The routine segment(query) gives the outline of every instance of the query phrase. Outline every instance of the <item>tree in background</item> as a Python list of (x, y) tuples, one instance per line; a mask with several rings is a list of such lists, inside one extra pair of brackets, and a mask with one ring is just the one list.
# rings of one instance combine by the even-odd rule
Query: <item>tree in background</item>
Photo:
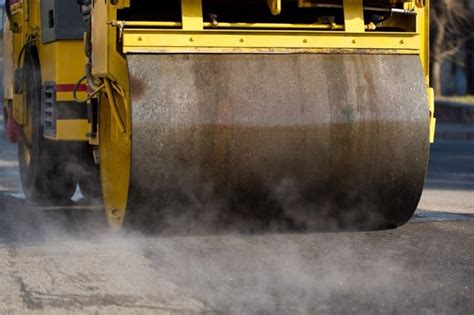
[(471, 0), (432, 0), (431, 5), (431, 83), (434, 88), (437, 95), (441, 94), (441, 68), (443, 61), (450, 60), (465, 66), (467, 59), (460, 57), (460, 52), (463, 48), (470, 47), (465, 43), (471, 43), (474, 38), (474, 14), (470, 5)]
[(467, 88), (467, 93), (471, 95), (474, 95), (474, 38), (470, 38), (466, 43), (466, 56), (465, 66), (466, 70)]

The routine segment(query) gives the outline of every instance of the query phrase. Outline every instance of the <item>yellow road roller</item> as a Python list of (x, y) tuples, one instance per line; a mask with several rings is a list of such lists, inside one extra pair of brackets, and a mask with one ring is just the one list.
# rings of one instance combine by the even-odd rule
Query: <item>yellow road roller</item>
[[(115, 230), (127, 223), (159, 224), (167, 214), (184, 209), (203, 212), (206, 204), (236, 212), (243, 210), (257, 216), (267, 213), (277, 214), (297, 225), (317, 225), (331, 216), (341, 227), (370, 229), (401, 226), (411, 218), (420, 199), (427, 167), (430, 140), (434, 138), (435, 127), (433, 93), (428, 82), (429, 54), (429, 0), (153, 0), (53, 1), (82, 12), (86, 30), (83, 45), (75, 41), (69, 52), (40, 55), (45, 46), (43, 27), (24, 29), (35, 15), (53, 25), (49, 11), (44, 12), (41, 5), (49, 1), (20, 1), (23, 18), (21, 26), (12, 9), (11, 30), (20, 27), (23, 41), (14, 45), (17, 57), (23, 46), (28, 53), (38, 51), (42, 73), (62, 73), (48, 68), (52, 64), (65, 64), (78, 80), (67, 97), (72, 99), (75, 108), (86, 108), (82, 122), (63, 125), (56, 119), (56, 138), (51, 138), (44, 128), (32, 128), (40, 147), (83, 141), (81, 148), (55, 155), (60, 164), (72, 155), (79, 166), (94, 161), (100, 165), (100, 189), (90, 168), (80, 172), (104, 203), (108, 221)], [(13, 116), (21, 128), (19, 148), (30, 133), (30, 120), (38, 116), (44, 126), (48, 98), (44, 92), (47, 81), (43, 78), (41, 114), (27, 97), (20, 105), (13, 96)], [(69, 45), (69, 41), (58, 38), (55, 45)], [(58, 33), (70, 28), (57, 24)], [(24, 114), (16, 120), (15, 107)], [(61, 130), (72, 139), (60, 138)], [(23, 92), (31, 85), (25, 81)]]

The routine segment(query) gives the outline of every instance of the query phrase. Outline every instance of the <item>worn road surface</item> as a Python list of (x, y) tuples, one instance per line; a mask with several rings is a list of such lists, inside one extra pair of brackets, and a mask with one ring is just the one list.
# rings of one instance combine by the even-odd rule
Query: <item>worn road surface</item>
[(0, 314), (131, 314), (180, 313), (267, 314), (323, 313), (351, 314), (355, 312), (366, 314), (387, 313), (430, 314), (474, 314), (474, 142), (439, 142), (432, 147), (429, 178), (418, 212), (409, 224), (400, 229), (378, 232), (348, 233), (327, 233), (266, 230), (243, 233), (233, 230), (228, 231), (156, 235), (141, 235), (129, 232), (113, 233), (107, 230), (100, 206), (81, 206), (81, 201), (69, 208), (44, 208), (24, 203), (19, 185), (16, 147), (5, 143), (0, 129), (0, 301)]

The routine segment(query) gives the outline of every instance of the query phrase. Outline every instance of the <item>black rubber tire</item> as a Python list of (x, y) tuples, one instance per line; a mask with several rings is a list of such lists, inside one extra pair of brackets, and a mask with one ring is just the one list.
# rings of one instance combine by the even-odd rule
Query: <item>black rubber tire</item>
[(91, 146), (87, 144), (83, 144), (81, 148), (81, 158), (79, 162), (80, 164), (78, 179), (79, 186), (82, 194), (85, 198), (92, 202), (100, 202), (102, 198), (100, 179), (100, 171), (99, 166), (95, 163), (94, 159), (93, 150)]
[[(18, 145), (19, 161), (21, 182), (26, 198), (30, 201), (37, 203), (46, 203), (56, 205), (69, 202), (74, 193), (77, 186), (77, 180), (73, 171), (68, 167), (71, 158), (76, 154), (75, 149), (75, 144), (67, 142), (57, 142), (45, 139), (43, 136), (43, 130), (41, 124), (41, 75), (38, 55), (36, 47), (32, 47), (30, 53), (25, 56), (25, 64), (28, 64), (28, 72), (24, 91), (27, 110), (28, 119), (31, 129), (23, 128)], [(28, 143), (25, 132), (30, 132), (31, 143)]]

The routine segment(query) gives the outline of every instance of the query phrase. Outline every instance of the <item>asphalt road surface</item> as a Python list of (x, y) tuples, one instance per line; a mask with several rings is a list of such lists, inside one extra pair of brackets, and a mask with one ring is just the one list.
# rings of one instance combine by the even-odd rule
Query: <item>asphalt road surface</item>
[(2, 136), (0, 151), (0, 314), (70, 314), (224, 313), (242, 314), (351, 313), (474, 314), (474, 142), (439, 142), (432, 147), (429, 177), (419, 210), (409, 224), (397, 230), (351, 233), (328, 233), (264, 230), (247, 233), (228, 231), (156, 235), (141, 235), (129, 232), (112, 233), (107, 230), (100, 206), (82, 206), (80, 201), (69, 208), (46, 208), (26, 204), (22, 197), (16, 160), (16, 147), (5, 143)]

